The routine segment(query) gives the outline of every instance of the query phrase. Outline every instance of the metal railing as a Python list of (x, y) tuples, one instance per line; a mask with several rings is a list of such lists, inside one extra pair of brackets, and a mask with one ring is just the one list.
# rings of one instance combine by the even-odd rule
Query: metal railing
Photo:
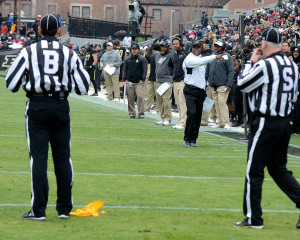
[(127, 32), (129, 28), (128, 24), (122, 23), (91, 19), (79, 18), (71, 17), (70, 20), (70, 27), (69, 31), (70, 37), (74, 37), (95, 38), (103, 38), (111, 36), (114, 37), (117, 32), (122, 31)]

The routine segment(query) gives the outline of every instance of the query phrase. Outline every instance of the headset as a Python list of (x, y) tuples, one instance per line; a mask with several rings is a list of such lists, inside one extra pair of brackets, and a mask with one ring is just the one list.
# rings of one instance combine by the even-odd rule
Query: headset
[(174, 40), (178, 40), (180, 44), (181, 47), (185, 46), (184, 45), (182, 39), (178, 37), (176, 37), (172, 39), (172, 44)]

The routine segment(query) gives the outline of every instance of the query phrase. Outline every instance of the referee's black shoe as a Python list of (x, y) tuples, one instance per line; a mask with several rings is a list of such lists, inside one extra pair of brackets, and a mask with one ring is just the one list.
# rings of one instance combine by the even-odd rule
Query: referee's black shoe
[(27, 212), (29, 213), (25, 213), (22, 215), (22, 219), (25, 220), (40, 221), (46, 221), (46, 217), (35, 217), (33, 213), (32, 212), (32, 211)]
[(248, 218), (245, 219), (241, 222), (237, 222), (233, 225), (236, 227), (247, 227), (257, 229), (263, 229), (264, 226), (262, 225), (255, 225), (249, 224)]
[(300, 226), (300, 217), (299, 215), (299, 219), (296, 225), (296, 229), (297, 227), (299, 230)]

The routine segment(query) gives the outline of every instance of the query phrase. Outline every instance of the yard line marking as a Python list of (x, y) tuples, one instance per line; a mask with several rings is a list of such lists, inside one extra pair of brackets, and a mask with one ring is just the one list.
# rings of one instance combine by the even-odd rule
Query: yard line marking
[[(215, 211), (236, 212), (242, 212), (242, 209), (219, 208), (207, 208), (187, 207), (182, 207), (180, 206), (176, 207), (172, 207), (152, 206), (109, 206), (105, 205), (101, 208), (104, 209), (134, 209), (155, 210), (167, 210), (184, 211), (182, 210), (191, 211)], [(6, 203), (2, 203), (1, 202), (0, 207), (31, 207), (31, 205), (29, 204), (16, 204)], [(267, 210), (263, 210), (264, 212), (275, 213), (289, 213), (293, 214), (295, 213), (299, 213), (299, 211), (291, 210), (271, 210), (265, 209)], [(81, 208), (87, 205), (75, 205), (72, 207), (77, 208)], [(56, 207), (56, 205), (54, 204), (47, 204), (48, 207)]]
[[(210, 177), (190, 176), (181, 176), (161, 175), (146, 175), (138, 174), (140, 175), (134, 174), (116, 174), (96, 173), (73, 173), (76, 175), (98, 176), (102, 176), (121, 177), (134, 177), (153, 178), (166, 178), (173, 179), (171, 178), (178, 179), (184, 179), (203, 180), (245, 180), (245, 178), (244, 177), (240, 178), (226, 177)], [(0, 175), (1, 173), (16, 174), (30, 174), (30, 172), (20, 171), (21, 172), (9, 171), (0, 171)], [(264, 180), (268, 181), (272, 181), (274, 179), (265, 178)], [(52, 175), (55, 173), (51, 172), (49, 172), (47, 173)], [(295, 180), (300, 181), (300, 179), (297, 179)]]
[(244, 158), (247, 156), (213, 156), (199, 155), (195, 156), (191, 155), (164, 155), (146, 154), (127, 154), (109, 153), (96, 153), (78, 152), (72, 152), (72, 154), (76, 154), (91, 155), (103, 155), (122, 156), (128, 156), (147, 157), (159, 157), (178, 158), (236, 158), (241, 159), (239, 158)]
[[(74, 137), (73, 135), (72, 139), (94, 140), (105, 140), (122, 141), (132, 141), (139, 142), (137, 141), (154, 142), (182, 142), (182, 140), (173, 140), (155, 139), (141, 139), (119, 138), (108, 138), (90, 137)], [(221, 146), (232, 146), (232, 144), (230, 143), (220, 143), (222, 144), (216, 143), (216, 140), (212, 140), (206, 139), (208, 140), (201, 140), (196, 142), (201, 143), (210, 143), (210, 145)], [(12, 137), (25, 138), (25, 135), (0, 135), (0, 137)], [(236, 150), (239, 151), (245, 151), (243, 150)], [(226, 148), (227, 150), (227, 147), (223, 147)]]
[[(155, 157), (174, 158), (203, 158), (212, 158), (235, 159), (239, 159), (243, 158), (243, 159), (247, 156), (215, 156), (197, 155), (198, 156), (192, 155), (164, 155), (144, 154), (133, 154), (127, 153), (129, 154), (107, 153), (103, 153), (83, 152), (76, 152), (72, 151), (71, 153), (73, 154), (90, 155), (96, 155), (115, 156), (124, 156), (143, 157)], [(9, 152), (13, 153), (18, 152), (27, 152), (27, 150), (25, 149), (23, 150), (17, 150), (19, 151), (13, 150), (5, 150), (0, 152)], [(51, 153), (50, 149), (49, 151), (49, 155)]]

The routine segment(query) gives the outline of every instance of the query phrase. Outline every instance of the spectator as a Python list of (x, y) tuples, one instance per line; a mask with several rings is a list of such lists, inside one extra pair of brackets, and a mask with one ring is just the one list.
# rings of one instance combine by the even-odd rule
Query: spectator
[(70, 28), (70, 20), (71, 16), (69, 12), (67, 12), (67, 16), (65, 21), (66, 27), (66, 31), (69, 32)]
[(9, 17), (8, 18), (7, 23), (6, 23), (8, 31), (10, 31), (12, 25), (14, 21), (14, 13), (10, 13)]
[(21, 23), (20, 31), (20, 35), (24, 37), (25, 37), (26, 33), (26, 26), (24, 22)]
[(5, 35), (8, 31), (7, 26), (6, 28), (5, 22), (3, 22), (1, 28), (1, 33), (5, 33)]

